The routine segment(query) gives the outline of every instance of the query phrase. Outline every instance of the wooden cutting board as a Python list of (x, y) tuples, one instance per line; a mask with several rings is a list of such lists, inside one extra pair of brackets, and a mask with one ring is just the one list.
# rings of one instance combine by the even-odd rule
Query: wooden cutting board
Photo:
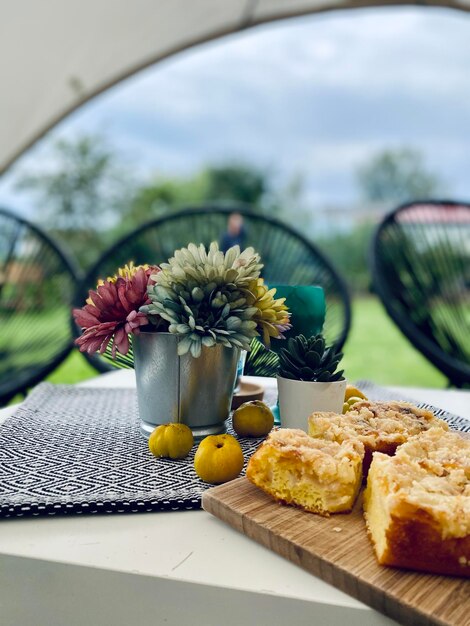
[(360, 498), (351, 514), (336, 515), (326, 518), (299, 510), (293, 507), (280, 505), (253, 485), (245, 477), (205, 491), (202, 500), (203, 508), (239, 531), (322, 579), (377, 610), (406, 625), (470, 626), (470, 579), (448, 577), (423, 574), (379, 566), (366, 533)]

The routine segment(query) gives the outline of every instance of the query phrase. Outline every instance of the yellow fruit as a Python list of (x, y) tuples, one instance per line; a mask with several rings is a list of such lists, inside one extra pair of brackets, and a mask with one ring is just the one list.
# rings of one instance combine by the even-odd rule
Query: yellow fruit
[(158, 426), (151, 434), (148, 443), (151, 453), (158, 457), (162, 457), (174, 459), (182, 459), (188, 455), (194, 443), (193, 435), (191, 430), (187, 425), (180, 423), (172, 423)]
[(348, 412), (350, 408), (350, 405), (346, 402), (344, 402), (343, 405), (342, 413), (344, 414)]
[(233, 428), (238, 435), (242, 437), (264, 437), (270, 432), (274, 424), (274, 417), (272, 412), (266, 404), (258, 400), (254, 400), (243, 404), (234, 411), (232, 419)]
[(367, 400), (367, 398), (359, 389), (352, 385), (348, 384), (345, 391), (345, 399), (344, 397), (345, 402), (348, 402), (350, 398), (355, 397), (363, 400)]
[(350, 405), (348, 406), (351, 406), (357, 402), (359, 402), (363, 401), (363, 398), (352, 396), (354, 397), (348, 398), (350, 399), (346, 402)]
[(208, 436), (201, 441), (197, 450), (194, 461), (194, 467), (197, 474), (203, 481), (210, 483), (217, 484), (227, 482), (237, 477), (243, 468), (244, 459), (241, 447), (237, 440), (232, 436), (228, 434)]

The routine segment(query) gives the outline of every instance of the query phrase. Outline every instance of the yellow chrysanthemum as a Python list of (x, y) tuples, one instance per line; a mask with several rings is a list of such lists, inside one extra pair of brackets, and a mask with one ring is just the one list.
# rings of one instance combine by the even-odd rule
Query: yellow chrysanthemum
[(281, 298), (275, 299), (276, 288), (268, 289), (262, 278), (251, 281), (248, 287), (248, 294), (247, 298), (249, 305), (258, 309), (258, 312), (253, 316), (253, 320), (257, 323), (258, 329), (262, 335), (264, 344), (269, 347), (271, 337), (278, 338), (282, 336), (282, 332), (288, 329), (290, 326), (289, 322), (290, 314), (285, 303), (285, 298)]
[[(131, 279), (135, 275), (138, 270), (142, 268), (146, 271), (150, 266), (147, 264), (139, 265), (135, 266), (133, 261), (131, 261), (123, 267), (119, 268), (117, 272), (114, 276), (108, 276), (106, 281), (110, 282), (115, 283), (119, 277), (124, 278)], [(101, 280), (98, 283), (98, 285), (105, 283)]]

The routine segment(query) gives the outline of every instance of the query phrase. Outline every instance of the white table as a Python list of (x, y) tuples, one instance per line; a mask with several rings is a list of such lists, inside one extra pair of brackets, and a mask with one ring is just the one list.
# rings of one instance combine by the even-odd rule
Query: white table
[[(299, 625), (335, 626), (344, 623), (348, 626), (383, 626), (394, 622), (245, 537), (203, 511), (189, 511), (104, 517), (62, 517), (0, 521), (0, 626), (146, 625), (150, 624), (219, 626), (260, 625), (278, 626)], [(400, 390), (418, 401), (425, 401), (470, 419), (470, 392), (406, 388)], [(134, 385), (133, 372), (120, 371), (84, 382), (84, 386), (130, 387)], [(0, 410), (0, 422), (13, 412), (14, 408)]]

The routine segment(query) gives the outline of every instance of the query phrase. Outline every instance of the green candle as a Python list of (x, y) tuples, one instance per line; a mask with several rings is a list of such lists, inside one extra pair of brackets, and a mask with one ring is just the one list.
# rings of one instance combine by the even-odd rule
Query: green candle
[[(288, 308), (291, 313), (291, 322), (292, 326), (291, 330), (284, 334), (287, 338), (301, 334), (307, 337), (320, 333), (324, 324), (325, 316), (325, 298), (323, 289), (319, 286), (307, 285), (284, 285), (270, 284), (269, 287), (276, 289), (276, 298), (281, 297), (285, 297)], [(277, 352), (282, 347), (283, 341), (271, 341), (271, 349)]]
[[(269, 288), (276, 288), (276, 298), (285, 297), (288, 308), (291, 313), (290, 321), (293, 327), (283, 335), (287, 338), (302, 334), (307, 337), (321, 333), (324, 324), (326, 307), (323, 287), (311, 285), (284, 285), (270, 284)], [(275, 340), (271, 342), (271, 350), (277, 353), (284, 343), (282, 340), (277, 341)], [(271, 408), (274, 415), (276, 425), (280, 425), (279, 405), (277, 404)]]

